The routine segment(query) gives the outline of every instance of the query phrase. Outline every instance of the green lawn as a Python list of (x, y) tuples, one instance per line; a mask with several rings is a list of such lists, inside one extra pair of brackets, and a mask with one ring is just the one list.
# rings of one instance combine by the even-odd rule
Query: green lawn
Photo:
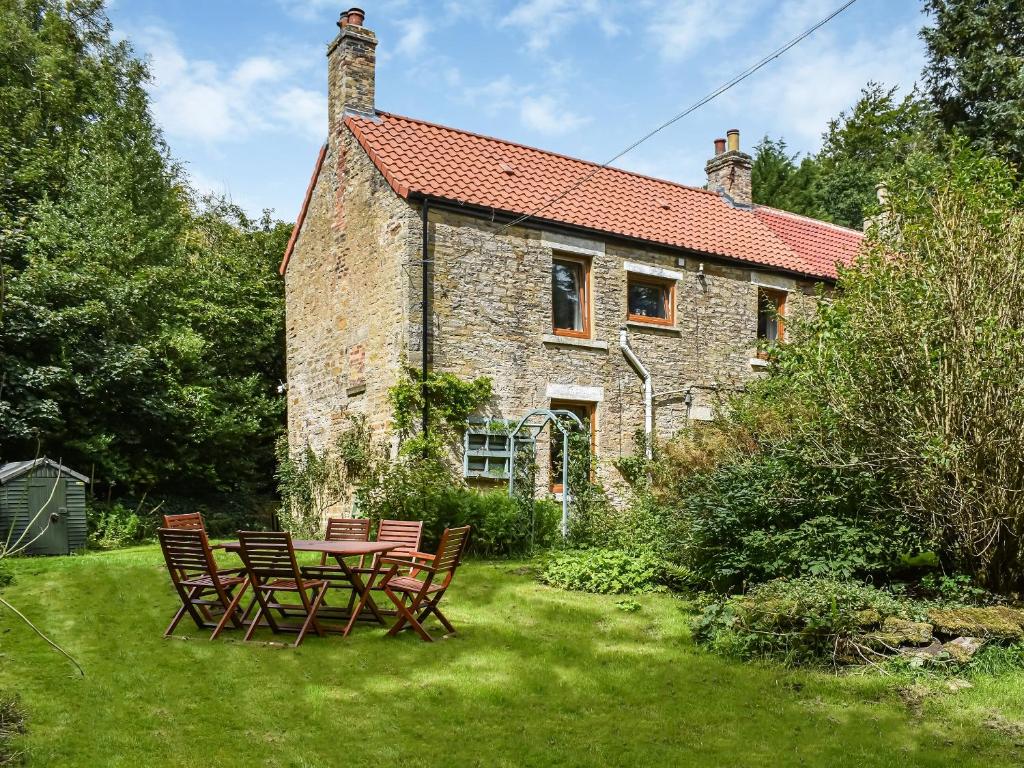
[(156, 547), (16, 563), (17, 581), (4, 595), (37, 621), (85, 665), (85, 679), (8, 614), (0, 612), (0, 689), (19, 689), (30, 714), (30, 732), (23, 744), (35, 766), (265, 766), (408, 765), (917, 766), (1011, 766), (1024, 762), (1016, 721), (1024, 720), (1024, 676), (976, 681), (973, 690), (926, 697), (921, 707), (908, 707), (892, 682), (876, 677), (845, 678), (738, 663), (708, 655), (692, 644), (684, 603), (663, 595), (641, 598), (642, 610), (630, 614), (617, 609), (615, 598), (568, 593), (540, 586), (507, 563), (471, 562), (460, 572), (448, 600), (449, 615), (461, 631), (458, 638), (427, 645), (414, 638), (384, 639), (382, 629), (361, 627), (349, 639), (312, 637), (299, 649), (236, 642), (236, 631), (214, 644), (183, 623), (180, 639), (162, 640), (161, 633), (176, 604)]

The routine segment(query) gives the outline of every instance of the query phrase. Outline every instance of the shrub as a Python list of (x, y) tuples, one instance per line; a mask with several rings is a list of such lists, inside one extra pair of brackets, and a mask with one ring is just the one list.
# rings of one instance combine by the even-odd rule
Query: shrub
[(724, 591), (775, 578), (807, 574), (840, 578), (887, 574), (901, 566), (903, 555), (919, 552), (925, 545), (916, 529), (901, 516), (878, 477), (868, 472), (825, 469), (815, 464), (809, 448), (792, 439), (784, 444), (764, 446), (759, 452), (738, 457), (705, 473), (693, 474), (677, 485), (676, 514), (662, 514), (676, 552), (671, 557), (691, 571), (698, 584)]
[(854, 637), (862, 633), (864, 626), (882, 623), (885, 618), (921, 619), (920, 608), (904, 597), (860, 582), (807, 576), (793, 579), (778, 579), (756, 586), (747, 594), (714, 601), (707, 606), (695, 624), (695, 639), (718, 652), (743, 658), (767, 658), (791, 664), (831, 662), (838, 663)]
[(664, 570), (662, 561), (650, 555), (626, 553), (620, 550), (598, 549), (582, 549), (553, 554), (544, 566), (539, 578), (542, 583), (570, 590), (608, 594), (640, 594), (659, 590), (663, 577)]
[(103, 549), (113, 549), (139, 543), (152, 534), (156, 527), (154, 519), (144, 520), (137, 513), (120, 502), (115, 502), (111, 504), (91, 503), (87, 516), (89, 527), (89, 545)]
[(526, 554), (551, 545), (556, 539), (561, 507), (551, 501), (513, 498), (502, 488), (489, 491), (479, 491), (468, 488), (453, 473), (449, 465), (441, 459), (406, 456), (391, 462), (381, 462), (375, 465), (356, 494), (356, 511), (378, 524), (381, 519), (424, 520), (423, 547), (435, 548), (445, 527), (472, 526), (469, 551), (476, 554), (509, 556)]
[(1, 589), (13, 583), (14, 577), (9, 564), (6, 558), (0, 556), (0, 589)]

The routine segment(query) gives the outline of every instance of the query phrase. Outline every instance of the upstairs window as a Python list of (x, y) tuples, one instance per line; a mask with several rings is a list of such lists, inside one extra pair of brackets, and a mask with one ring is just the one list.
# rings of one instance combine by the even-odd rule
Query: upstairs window
[(786, 302), (786, 292), (764, 288), (758, 288), (758, 320), (757, 335), (759, 342), (775, 343), (784, 341), (784, 322)]
[(627, 279), (627, 318), (632, 321), (670, 325), (675, 325), (675, 281), (629, 273)]
[(589, 262), (577, 259), (555, 258), (552, 263), (552, 317), (553, 333), (560, 335), (588, 338), (590, 334), (589, 307)]

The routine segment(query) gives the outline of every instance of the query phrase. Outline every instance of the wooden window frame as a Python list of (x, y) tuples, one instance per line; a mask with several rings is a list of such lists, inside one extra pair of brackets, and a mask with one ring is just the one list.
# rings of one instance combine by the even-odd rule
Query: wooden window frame
[[(785, 343), (785, 319), (788, 297), (788, 292), (784, 290), (771, 288), (763, 286), (758, 286), (757, 293), (757, 306), (758, 320), (757, 339), (758, 343)], [(778, 333), (776, 340), (770, 340), (760, 335), (760, 317), (762, 301), (762, 295), (768, 298), (776, 308), (778, 324)], [(758, 357), (763, 358), (767, 357), (767, 353), (763, 350), (758, 350)]]
[[(674, 326), (676, 321), (676, 279), (652, 276), (637, 272), (627, 272), (627, 291), (626, 300), (627, 320), (634, 322), (655, 324), (669, 326)], [(629, 310), (629, 290), (632, 284), (642, 284), (668, 289), (667, 308), (667, 317), (663, 318), (632, 314)]]
[[(583, 406), (587, 411), (587, 418), (590, 424), (591, 474), (593, 480), (594, 466), (596, 457), (597, 415), (597, 403), (592, 401), (566, 400), (551, 400), (549, 404), (549, 410), (567, 409)], [(553, 440), (549, 447), (549, 458), (548, 462), (549, 478), (549, 488), (552, 493), (561, 493), (565, 491), (560, 476), (556, 477), (552, 465), (553, 455)], [(561, 434), (557, 428), (551, 427), (558, 435), (561, 440)]]
[(582, 266), (583, 272), (583, 279), (580, 292), (580, 305), (583, 328), (580, 330), (560, 328), (556, 327), (554, 322), (555, 310), (555, 300), (554, 293), (552, 289), (551, 322), (553, 335), (584, 339), (591, 339), (591, 296), (592, 292), (591, 265), (591, 259), (583, 257), (570, 256), (559, 253), (553, 253), (551, 270), (552, 274), (556, 262), (576, 263)]

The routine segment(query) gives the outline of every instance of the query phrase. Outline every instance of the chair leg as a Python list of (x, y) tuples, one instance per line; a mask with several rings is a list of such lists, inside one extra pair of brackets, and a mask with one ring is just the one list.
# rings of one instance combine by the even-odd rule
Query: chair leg
[(240, 586), (237, 592), (232, 598), (230, 602), (225, 608), (223, 616), (211, 635), (210, 640), (215, 640), (223, 630), (229, 620), (233, 622), (234, 626), (239, 629), (243, 628), (242, 622), (238, 619), (237, 614), (239, 605), (248, 585), (248, 581), (244, 581)]
[(443, 592), (437, 594), (435, 598), (429, 604), (418, 616), (418, 622), (423, 623), (432, 612), (445, 629), (448, 634), (456, 634), (455, 628), (441, 611), (437, 605)]
[(316, 614), (320, 607), (326, 592), (326, 586), (321, 586), (316, 592), (314, 598), (309, 606), (307, 617), (299, 631), (296, 641), (293, 643), (293, 647), (298, 647), (302, 642), (310, 627), (314, 627), (319, 636), (323, 636), (324, 632), (317, 619)]
[(170, 636), (175, 628), (184, 616), (187, 610), (185, 605), (183, 604), (176, 613), (172, 621), (165, 631), (162, 637), (166, 638)]
[(401, 599), (397, 598), (389, 588), (385, 587), (385, 591), (395, 604), (399, 613), (399, 617), (394, 626), (388, 631), (387, 635), (394, 637), (403, 629), (406, 622), (425, 642), (433, 642), (433, 638), (429, 635), (418, 620), (415, 613), (419, 607), (421, 599), (414, 600), (412, 604), (407, 607)]

